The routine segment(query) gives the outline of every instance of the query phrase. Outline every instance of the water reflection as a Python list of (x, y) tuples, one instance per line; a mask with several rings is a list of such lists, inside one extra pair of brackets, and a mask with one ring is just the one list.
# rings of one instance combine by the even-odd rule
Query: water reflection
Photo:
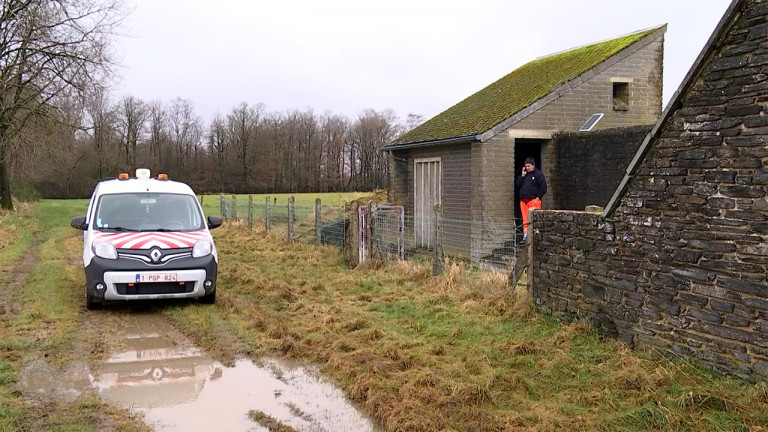
[(158, 431), (209, 431), (213, 430), (244, 431), (266, 430), (248, 417), (249, 411), (259, 411), (299, 431), (375, 431), (372, 423), (349, 403), (339, 389), (318, 377), (312, 368), (291, 366), (274, 359), (264, 359), (258, 366), (249, 360), (238, 360), (233, 368), (225, 367), (209, 358), (198, 349), (182, 342), (174, 330), (164, 319), (148, 314), (134, 315), (137, 323), (122, 333), (123, 349), (111, 356), (102, 367), (95, 384), (102, 398), (123, 406), (142, 411), (148, 424)]

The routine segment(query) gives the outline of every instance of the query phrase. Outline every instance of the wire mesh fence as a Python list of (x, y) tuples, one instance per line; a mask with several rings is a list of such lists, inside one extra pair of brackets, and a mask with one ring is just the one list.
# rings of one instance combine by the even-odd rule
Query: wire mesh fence
[(221, 215), (227, 220), (241, 220), (251, 228), (260, 224), (265, 230), (284, 234), (287, 241), (333, 245), (345, 249), (353, 263), (361, 263), (368, 259), (391, 260), (398, 259), (426, 261), (441, 261), (447, 258), (488, 270), (509, 273), (513, 271), (523, 250), (521, 223), (512, 220), (508, 222), (478, 221), (444, 218), (440, 212), (422, 217), (432, 218), (428, 223), (406, 213), (402, 206), (377, 205), (371, 202), (364, 204), (354, 203), (346, 205), (323, 205), (319, 199), (311, 206), (294, 204), (291, 198), (287, 204), (279, 205), (268, 197), (263, 202), (234, 196), (229, 197), (221, 196)]

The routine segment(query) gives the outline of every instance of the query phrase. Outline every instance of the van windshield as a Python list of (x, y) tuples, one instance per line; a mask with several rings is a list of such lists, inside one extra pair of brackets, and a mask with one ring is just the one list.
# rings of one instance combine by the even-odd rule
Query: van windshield
[(128, 231), (190, 231), (204, 229), (203, 218), (198, 206), (196, 197), (190, 195), (142, 192), (144, 193), (130, 193), (108, 194), (101, 196), (97, 204), (94, 220), (94, 228), (101, 230)]

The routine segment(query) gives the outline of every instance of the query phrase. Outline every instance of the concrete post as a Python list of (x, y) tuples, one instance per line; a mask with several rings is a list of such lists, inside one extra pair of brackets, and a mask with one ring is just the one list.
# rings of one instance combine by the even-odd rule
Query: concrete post
[(247, 222), (249, 230), (253, 230), (253, 200), (252, 195), (248, 195), (248, 218)]
[(295, 214), (294, 197), (290, 196), (288, 200), (288, 243), (293, 243), (294, 239), (295, 221)]
[(370, 200), (368, 204), (367, 223), (367, 244), (368, 258), (377, 259), (381, 256), (378, 249), (378, 243), (375, 239), (375, 237), (378, 233), (377, 228), (375, 225), (376, 221), (375, 215), (376, 209), (376, 201)]
[(345, 249), (349, 252), (347, 258), (350, 266), (355, 267), (359, 264), (359, 209), (359, 203), (356, 201), (352, 203), (351, 210), (349, 214), (350, 221), (349, 226), (349, 231), (347, 237), (348, 242)]
[(442, 215), (443, 213), (441, 204), (437, 204), (434, 206), (435, 224), (434, 230), (435, 234), (434, 255), (432, 272), (435, 276), (443, 274), (444, 269), (444, 255), (442, 237)]
[(265, 231), (269, 233), (271, 226), (271, 216), (270, 197), (266, 195), (265, 202)]
[(320, 198), (316, 198), (315, 203), (315, 241), (317, 245), (321, 244), (321, 240), (322, 235), (321, 228), (322, 221), (321, 216), (321, 211), (322, 207)]

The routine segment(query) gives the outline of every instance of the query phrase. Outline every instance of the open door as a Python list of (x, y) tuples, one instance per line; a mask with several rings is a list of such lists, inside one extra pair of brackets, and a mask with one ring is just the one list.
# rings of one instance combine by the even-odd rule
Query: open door
[(431, 248), (434, 243), (434, 229), (435, 225), (434, 206), (441, 203), (442, 175), (441, 158), (414, 159), (414, 228), (415, 242), (418, 247)]
[[(543, 171), (542, 160), (542, 145), (547, 140), (539, 139), (523, 139), (515, 138), (515, 146), (514, 179), (520, 176), (526, 157), (534, 157), (536, 164), (536, 168)], [(516, 225), (522, 225), (522, 213), (520, 207), (520, 200), (519, 191), (515, 186), (514, 211)]]

